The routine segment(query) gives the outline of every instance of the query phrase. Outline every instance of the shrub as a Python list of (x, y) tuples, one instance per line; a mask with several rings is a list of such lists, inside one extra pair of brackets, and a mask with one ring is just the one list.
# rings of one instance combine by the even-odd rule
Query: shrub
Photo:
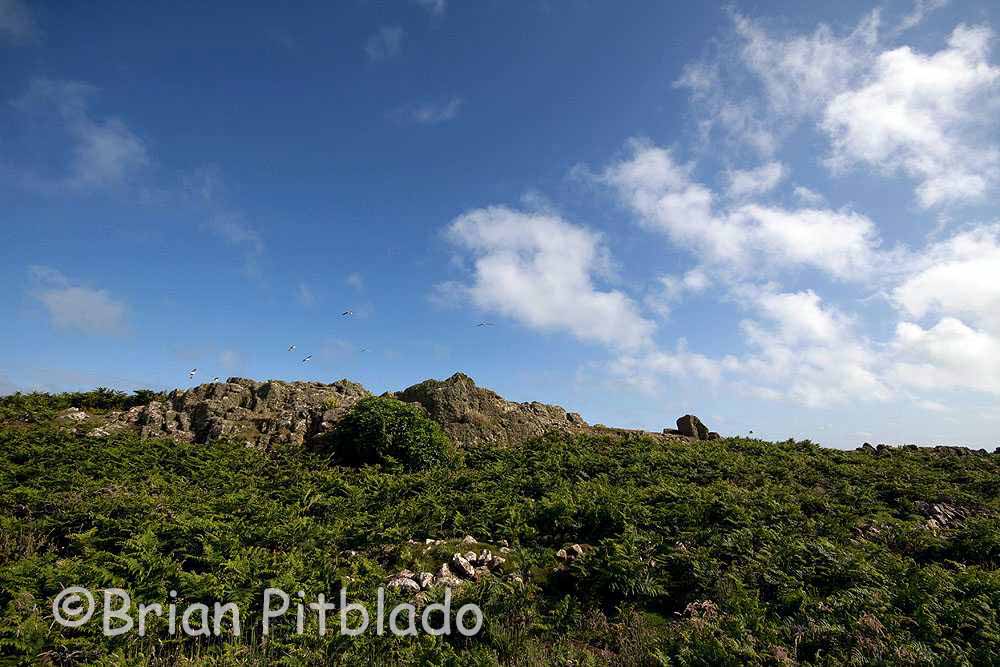
[(334, 455), (342, 462), (353, 465), (364, 464), (381, 464), (391, 469), (419, 470), (454, 461), (457, 456), (456, 450), (439, 425), (430, 418), (421, 407), (387, 397), (369, 397), (359, 401), (337, 425), (329, 440)]

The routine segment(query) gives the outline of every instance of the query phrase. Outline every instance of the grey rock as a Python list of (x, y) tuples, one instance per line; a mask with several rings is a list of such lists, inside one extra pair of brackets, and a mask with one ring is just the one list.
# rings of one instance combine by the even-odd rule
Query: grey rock
[(452, 558), (451, 566), (456, 573), (467, 578), (473, 578), (475, 575), (475, 568), (466, 557), (459, 553), (455, 553)]
[(250, 446), (266, 449), (278, 444), (305, 445), (326, 433), (361, 399), (371, 394), (360, 385), (344, 380), (331, 384), (308, 382), (255, 381), (241, 378), (229, 378), (226, 382), (201, 385), (188, 390), (174, 390), (162, 401), (153, 401), (146, 405), (133, 408), (126, 412), (109, 415), (109, 423), (138, 430), (142, 437), (168, 437), (180, 441), (206, 443), (225, 437), (244, 441)]
[(391, 588), (407, 592), (416, 593), (420, 591), (421, 587), (419, 583), (410, 578), (404, 577), (396, 577), (389, 581), (388, 586)]
[(456, 444), (467, 447), (484, 445), (507, 446), (516, 445), (551, 431), (567, 433), (581, 432), (588, 428), (586, 423), (577, 413), (569, 413), (561, 407), (537, 402), (519, 403), (508, 401), (489, 389), (478, 387), (470, 377), (460, 372), (445, 380), (428, 380), (396, 393), (395, 397), (406, 402), (418, 403), (425, 408), (430, 416), (439, 423)]

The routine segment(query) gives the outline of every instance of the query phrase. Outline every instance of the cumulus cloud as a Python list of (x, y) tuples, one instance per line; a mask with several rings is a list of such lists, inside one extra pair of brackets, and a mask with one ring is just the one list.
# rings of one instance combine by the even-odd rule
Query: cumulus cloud
[(405, 35), (403, 28), (395, 25), (379, 26), (377, 31), (368, 38), (365, 47), (365, 51), (370, 61), (379, 62), (393, 58), (400, 53)]
[(35, 286), (32, 292), (33, 296), (41, 302), (47, 311), (52, 323), (56, 328), (97, 335), (116, 335), (126, 332), (126, 308), (123, 302), (116, 300), (106, 290), (94, 289), (74, 284), (57, 270), (43, 266), (34, 266), (29, 268), (29, 274)]
[(886, 400), (892, 396), (892, 390), (880, 377), (880, 357), (870, 344), (858, 333), (855, 322), (835, 308), (823, 305), (819, 296), (810, 290), (791, 293), (781, 293), (763, 290), (754, 299), (761, 319), (745, 320), (741, 325), (753, 353), (740, 359), (735, 368), (751, 386), (761, 387), (771, 393), (810, 407), (824, 407), (853, 401)]
[[(700, 107), (699, 131), (704, 139), (713, 127), (724, 127), (727, 136), (768, 155), (803, 121), (811, 122), (830, 145), (824, 162), (835, 175), (857, 167), (868, 167), (886, 175), (900, 174), (915, 181), (917, 202), (924, 208), (978, 201), (1000, 180), (1000, 148), (995, 135), (1000, 108), (1000, 68), (990, 62), (993, 33), (987, 26), (957, 25), (941, 50), (928, 53), (891, 42), (944, 3), (937, 0), (919, 0), (897, 29), (880, 36), (881, 13), (876, 9), (845, 34), (822, 24), (809, 33), (774, 35), (761, 22), (736, 13), (733, 18), (737, 42), (735, 52), (722, 52), (712, 61), (688, 64), (676, 84), (690, 90), (692, 102)], [(758, 85), (746, 87), (746, 71)]]
[(61, 81), (39, 78), (32, 81), (26, 94), (15, 101), (14, 107), (37, 122), (49, 124), (51, 128), (69, 138), (69, 153), (66, 159), (66, 173), (58, 177), (41, 176), (32, 174), (25, 177), (26, 184), (44, 190), (66, 189), (80, 191), (117, 187), (129, 182), (137, 172), (151, 164), (146, 144), (118, 118), (94, 118), (90, 111), (91, 101), (98, 89), (86, 83), (71, 81)]
[(672, 242), (697, 254), (702, 260), (738, 273), (765, 266), (783, 268), (807, 266), (821, 270), (839, 280), (862, 280), (870, 271), (879, 241), (876, 227), (867, 217), (849, 210), (838, 211), (812, 208), (792, 210), (750, 203), (718, 209), (715, 192), (691, 178), (691, 168), (677, 164), (669, 150), (636, 141), (631, 156), (609, 167), (602, 176), (603, 181), (613, 186), (626, 205), (635, 212), (643, 226), (666, 234)]
[(1000, 68), (989, 63), (991, 32), (987, 27), (959, 25), (950, 35), (947, 48), (931, 55), (924, 55), (905, 46), (880, 54), (870, 75), (862, 85), (844, 90), (830, 101), (823, 114), (822, 127), (830, 137), (832, 148), (829, 164), (838, 170), (857, 164), (868, 164), (886, 172), (901, 171), (918, 180), (917, 195), (920, 205), (927, 207), (949, 201), (962, 201), (981, 197), (996, 174), (1000, 154), (994, 142), (981, 143), (977, 139), (996, 126), (997, 97)]
[(458, 217), (447, 229), (448, 240), (472, 256), (473, 272), (471, 284), (461, 285), (450, 284), (448, 291), (460, 294), (484, 310), (501, 314), (540, 331), (565, 331), (582, 340), (600, 343), (614, 349), (637, 349), (650, 344), (655, 325), (641, 316), (638, 306), (622, 291), (600, 289), (595, 281), (607, 268), (607, 252), (599, 235), (550, 213), (523, 212), (505, 207), (492, 207), (469, 211)]
[(969, 389), (1000, 395), (1000, 337), (983, 330), (977, 330), (952, 317), (945, 317), (932, 327), (926, 329), (915, 323), (903, 322), (897, 326), (895, 339), (893, 343), (896, 360), (891, 371), (893, 377), (897, 382), (920, 390), (935, 391), (946, 389)]
[(906, 315), (919, 319), (932, 314), (966, 317), (1000, 335), (1000, 223), (977, 227), (961, 232), (946, 240), (929, 246), (914, 262), (915, 268), (895, 289), (892, 294), (894, 301)]

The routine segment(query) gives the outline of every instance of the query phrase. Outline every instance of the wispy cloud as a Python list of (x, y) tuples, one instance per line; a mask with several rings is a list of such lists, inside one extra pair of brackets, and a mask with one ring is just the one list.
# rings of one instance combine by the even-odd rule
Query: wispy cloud
[(377, 31), (366, 40), (365, 51), (370, 61), (377, 62), (387, 60), (394, 57), (400, 53), (405, 36), (403, 28), (397, 25), (385, 25), (379, 27)]
[(119, 187), (133, 180), (139, 172), (150, 165), (151, 161), (146, 143), (120, 119), (115, 117), (95, 118), (90, 111), (91, 100), (98, 94), (98, 88), (83, 82), (37, 78), (32, 81), (27, 92), (13, 102), (13, 107), (39, 125), (49, 129), (49, 136), (66, 136), (63, 174), (53, 175), (26, 171), (21, 181), (29, 187), (47, 192), (60, 191), (73, 191), (80, 192)]
[(462, 98), (456, 95), (434, 100), (427, 100), (406, 104), (393, 110), (389, 115), (400, 122), (428, 125), (440, 124), (455, 119), (464, 103)]
[(5, 38), (14, 44), (29, 41), (36, 35), (37, 28), (32, 15), (26, 4), (21, 0), (0, 0), (0, 39)]
[(364, 280), (362, 275), (356, 272), (352, 272), (345, 279), (346, 284), (357, 291), (362, 291), (364, 288)]
[(53, 325), (57, 328), (97, 335), (118, 335), (127, 331), (125, 303), (115, 299), (105, 290), (89, 288), (74, 284), (59, 271), (50, 267), (42, 266), (30, 266), (29, 274), (34, 286), (31, 294), (45, 306)]
[(412, 0), (413, 3), (418, 5), (434, 16), (442, 16), (446, 13), (447, 4), (446, 0)]

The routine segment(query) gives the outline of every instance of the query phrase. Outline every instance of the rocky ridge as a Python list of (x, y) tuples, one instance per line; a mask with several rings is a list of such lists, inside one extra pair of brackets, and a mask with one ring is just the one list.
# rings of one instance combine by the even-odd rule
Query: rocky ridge
[[(330, 432), (357, 402), (373, 394), (359, 384), (344, 379), (331, 384), (312, 382), (257, 381), (236, 377), (169, 393), (163, 398), (126, 410), (93, 417), (77, 409), (68, 410), (59, 419), (74, 429), (96, 438), (129, 428), (148, 438), (164, 437), (201, 444), (228, 437), (244, 442), (247, 446), (265, 449), (284, 444), (306, 445)], [(470, 376), (458, 372), (446, 380), (428, 380), (387, 396), (422, 407), (445, 431), (453, 442), (462, 447), (493, 446), (505, 447), (516, 445), (550, 432), (565, 433), (642, 433), (646, 432), (589, 425), (579, 414), (546, 403), (509, 401), (489, 389), (477, 386)], [(647, 434), (670, 439), (713, 439), (719, 436), (707, 430), (697, 417), (686, 415), (677, 421), (679, 429), (665, 429), (662, 434)]]

